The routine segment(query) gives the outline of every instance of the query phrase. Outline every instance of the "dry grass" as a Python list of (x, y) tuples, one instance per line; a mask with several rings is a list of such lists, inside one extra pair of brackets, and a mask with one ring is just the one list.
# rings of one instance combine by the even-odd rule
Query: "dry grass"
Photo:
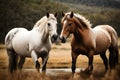
[[(47, 65), (47, 69), (53, 69), (54, 72), (52, 72), (46, 75), (45, 80), (90, 80), (88, 79), (93, 80), (118, 80), (120, 76), (120, 66), (119, 64), (117, 68), (115, 68), (117, 69), (110, 72), (109, 70), (106, 75), (104, 72), (104, 66), (102, 61), (100, 57), (98, 56), (100, 55), (94, 56), (94, 69), (92, 75), (88, 75), (78, 72), (75, 73), (74, 78), (72, 78), (71, 73), (71, 71), (67, 72), (61, 71), (54, 71), (54, 69), (59, 68), (66, 68), (66, 69), (71, 67), (71, 49), (69, 41), (68, 43), (63, 44), (59, 45), (55, 45), (54, 43), (53, 48), (50, 53), (49, 59)], [(31, 58), (27, 58), (23, 68), (22, 74), (17, 73), (16, 77), (13, 79), (13, 77), (10, 77), (8, 73), (6, 72), (8, 72), (7, 67), (8, 69), (8, 64), (6, 51), (4, 47), (6, 46), (3, 45), (1, 46), (0, 47), (0, 80), (41, 80), (43, 79), (43, 76), (36, 71), (32, 60)], [(80, 70), (81, 67), (82, 69), (87, 67), (88, 61), (87, 57), (82, 55), (80, 55), (77, 60), (77, 66)], [(39, 59), (40, 64), (41, 63), (41, 59)], [(120, 41), (119, 39), (119, 43), (120, 45)], [(55, 75), (51, 74), (54, 73)], [(108, 56), (108, 51), (107, 54)]]

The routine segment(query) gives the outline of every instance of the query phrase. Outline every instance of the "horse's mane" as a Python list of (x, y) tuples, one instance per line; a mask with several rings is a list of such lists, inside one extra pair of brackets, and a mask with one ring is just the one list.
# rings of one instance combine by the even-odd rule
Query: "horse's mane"
[(46, 20), (47, 22), (47, 17), (45, 16), (43, 17), (35, 23), (34, 27), (33, 28), (41, 26), (44, 24), (45, 24)]
[[(78, 21), (82, 21), (82, 23), (84, 23), (87, 27), (91, 27), (92, 25), (88, 19), (87, 19), (83, 16), (77, 13), (74, 13), (74, 16), (80, 20)], [(70, 14), (72, 13), (70, 12), (69, 12), (64, 15)]]
[(47, 18), (47, 16), (42, 17), (41, 19), (36, 22), (33, 28), (38, 27), (45, 27), (46, 22), (51, 19), (57, 20), (56, 19), (54, 15), (55, 14), (49, 14), (49, 18)]

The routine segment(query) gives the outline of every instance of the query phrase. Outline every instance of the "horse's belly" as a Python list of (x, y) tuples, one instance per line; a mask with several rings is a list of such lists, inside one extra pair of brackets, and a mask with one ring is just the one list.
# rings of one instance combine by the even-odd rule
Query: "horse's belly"
[(110, 46), (111, 44), (111, 40), (112, 39), (108, 38), (108, 36), (103, 35), (102, 37), (97, 39), (96, 44), (96, 54), (99, 53), (105, 52)]
[(30, 57), (31, 56), (29, 52), (28, 46), (24, 44), (22, 45), (23, 44), (19, 44), (15, 43), (17, 44), (13, 44), (13, 48), (16, 53), (21, 56), (28, 57)]

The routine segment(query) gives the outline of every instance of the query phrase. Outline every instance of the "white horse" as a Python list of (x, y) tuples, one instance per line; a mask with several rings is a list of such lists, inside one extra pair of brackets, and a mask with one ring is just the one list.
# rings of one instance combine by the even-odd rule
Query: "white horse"
[[(47, 16), (45, 16), (38, 21), (34, 26), (32, 30), (28, 31), (27, 29), (23, 28), (15, 28), (9, 31), (5, 38), (5, 44), (7, 49), (7, 53), (9, 58), (8, 63), (9, 61), (9, 70), (12, 74), (17, 68), (17, 65), (19, 70), (20, 68), (20, 72), (22, 68), (25, 61), (26, 56), (27, 57), (31, 57), (33, 59), (35, 66), (39, 73), (39, 71), (40, 65), (38, 61), (38, 58), (41, 57), (42, 59), (42, 71), (45, 72), (46, 72), (46, 65), (49, 55), (49, 51), (51, 50), (52, 42), (55, 42), (53, 41), (57, 40), (57, 18), (56, 20), (57, 13), (55, 14), (51, 14), (47, 13)], [(20, 57), (19, 63), (18, 61), (18, 57)]]

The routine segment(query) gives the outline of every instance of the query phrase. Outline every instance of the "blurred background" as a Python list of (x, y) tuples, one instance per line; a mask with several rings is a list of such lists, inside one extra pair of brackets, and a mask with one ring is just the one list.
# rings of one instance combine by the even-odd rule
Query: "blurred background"
[(69, 12), (71, 11), (79, 13), (86, 17), (88, 19), (89, 19), (92, 24), (93, 27), (100, 24), (108, 24), (112, 26), (116, 29), (119, 36), (120, 36), (120, 4), (120, 0), (0, 0), (0, 43), (4, 43), (4, 40), (5, 36), (10, 29), (17, 27), (24, 27), (30, 30), (32, 29), (34, 25), (41, 17), (45, 16), (47, 12), (52, 13), (58, 12), (58, 32), (60, 35), (61, 29), (60, 21), (61, 19), (61, 12)]
[[(61, 25), (62, 12), (68, 12), (72, 11), (78, 13), (79, 13), (87, 18), (92, 23), (92, 27), (94, 27), (97, 25), (106, 24), (110, 25), (117, 31), (118, 35), (120, 37), (120, 6), (120, 0), (0, 0), (0, 80), (12, 80), (14, 79), (9, 79), (9, 75), (7, 74), (8, 64), (8, 58), (5, 47), (4, 42), (5, 35), (7, 34), (10, 29), (17, 27), (23, 27), (29, 29), (27, 30), (31, 30), (36, 22), (44, 16), (45, 16), (47, 12), (52, 13), (58, 12), (58, 18), (57, 16), (58, 22), (58, 33), (60, 34), (62, 26)], [(71, 77), (71, 68), (70, 70), (71, 64), (71, 51), (70, 40), (68, 40), (67, 43), (58, 45), (53, 44), (53, 47), (50, 53), (49, 59), (47, 65), (47, 76), (45, 80), (73, 80)], [(88, 63), (88, 60), (86, 56), (82, 55), (80, 55), (77, 60), (77, 63), (78, 73), (76, 73), (77, 80), (119, 80), (120, 78), (120, 63), (113, 72), (107, 72), (107, 74), (104, 73), (104, 66), (102, 61), (99, 55), (95, 56), (94, 61), (94, 66), (93, 75), (88, 76), (81, 74), (80, 75), (80, 70), (86, 68)], [(17, 77), (13, 80), (42, 80), (40, 75), (36, 72), (34, 64), (31, 58), (27, 58), (23, 68), (23, 74), (22, 79), (18, 77)], [(118, 39), (118, 45), (120, 45), (120, 38)], [(109, 56), (109, 52), (107, 50), (107, 57)], [(38, 62), (42, 63), (41, 58)], [(68, 68), (69, 70), (70, 71), (66, 72), (65, 72)], [(120, 53), (120, 49), (119, 47), (119, 51)]]

